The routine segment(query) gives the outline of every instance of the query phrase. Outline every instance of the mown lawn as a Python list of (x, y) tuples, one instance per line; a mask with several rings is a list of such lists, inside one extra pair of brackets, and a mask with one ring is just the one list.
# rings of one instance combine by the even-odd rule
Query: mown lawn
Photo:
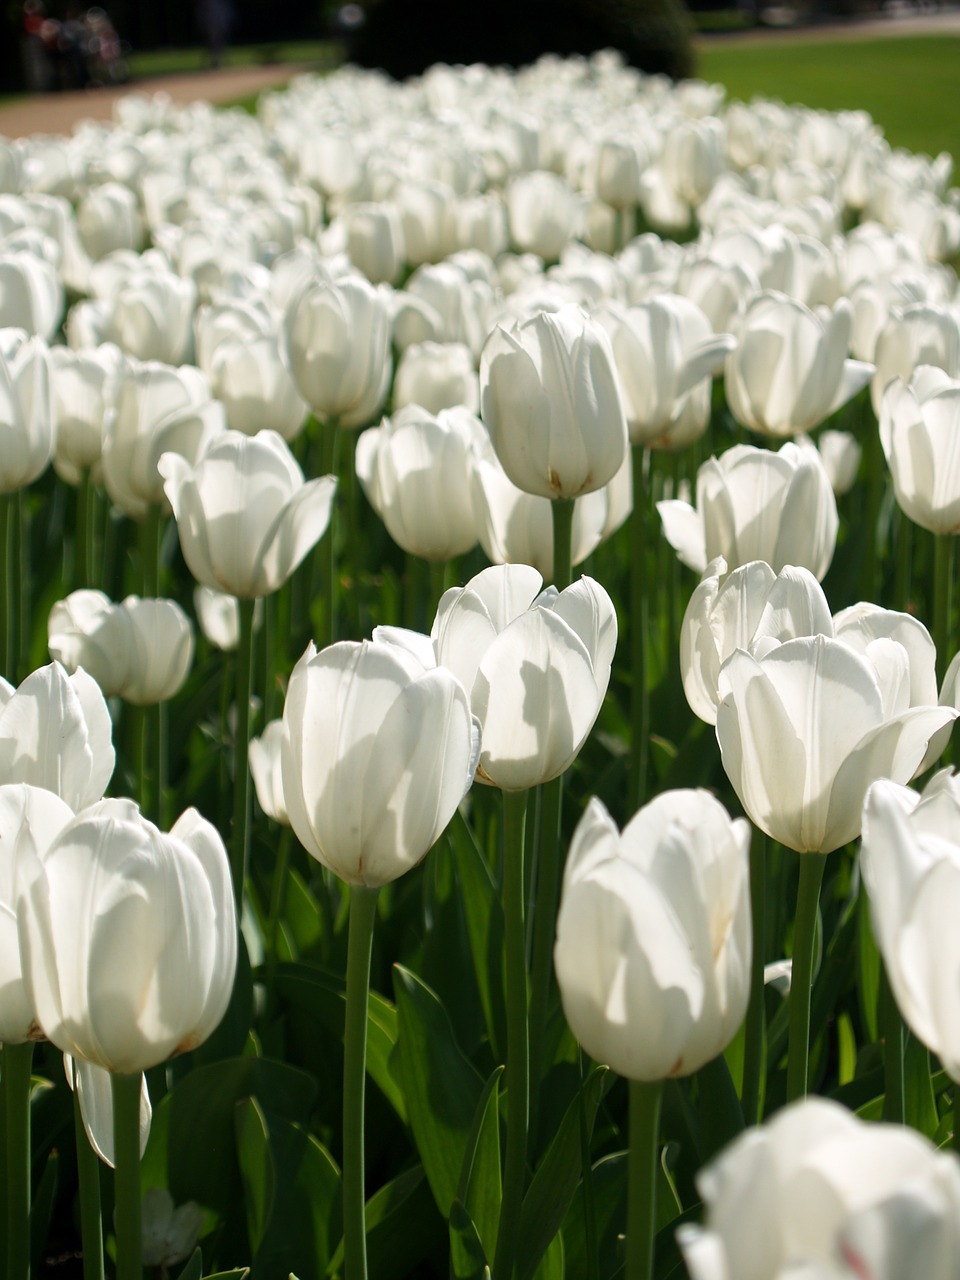
[(725, 43), (723, 37), (699, 43), (697, 68), (704, 79), (725, 84), (731, 97), (746, 100), (759, 95), (831, 110), (861, 108), (869, 111), (892, 145), (934, 154), (944, 149), (960, 157), (960, 96), (957, 92), (957, 73), (960, 66), (960, 36), (910, 36), (860, 40), (843, 38), (832, 41), (808, 38), (801, 33), (786, 38), (779, 36), (743, 43)]

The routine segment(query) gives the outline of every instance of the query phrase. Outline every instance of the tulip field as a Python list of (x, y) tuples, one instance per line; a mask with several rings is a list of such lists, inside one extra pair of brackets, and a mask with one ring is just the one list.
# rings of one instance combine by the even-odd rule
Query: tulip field
[(892, 148), (868, 114), (728, 101), (718, 85), (643, 75), (610, 54), (508, 70), (437, 67), (402, 85), (348, 66), (262, 97), (256, 115), (128, 95), (110, 123), (0, 145), (0, 1272), (5, 1279), (251, 1280), (957, 1280), (960, 1275), (960, 788), (951, 739), (960, 710), (960, 617), (954, 544), (960, 523), (960, 200), (950, 160)]

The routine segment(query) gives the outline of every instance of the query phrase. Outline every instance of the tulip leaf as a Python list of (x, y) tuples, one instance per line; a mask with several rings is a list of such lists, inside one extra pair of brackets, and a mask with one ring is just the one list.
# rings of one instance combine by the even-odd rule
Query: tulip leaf
[(194, 1249), (191, 1256), (178, 1276), (176, 1280), (202, 1280), (203, 1272), (202, 1250), (198, 1247)]
[(246, 1267), (242, 1267), (225, 1271), (209, 1274), (203, 1280), (243, 1280), (250, 1275), (250, 1268)]
[(452, 1280), (481, 1280), (488, 1265), (486, 1256), (477, 1227), (459, 1198), (455, 1198), (451, 1207), (449, 1222), (450, 1246), (450, 1267)]
[(450, 824), (449, 833), (461, 889), (461, 896), (476, 979), (493, 1057), (498, 1061), (504, 1060), (503, 1046), (506, 1042), (502, 965), (504, 921), (501, 901), (487, 864), (469, 826), (458, 811)]
[[(595, 1273), (605, 1280), (622, 1268), (622, 1259), (618, 1258), (617, 1237), (625, 1228), (626, 1208), (627, 1152), (617, 1152), (598, 1161), (590, 1171), (593, 1215), (592, 1230), (595, 1234), (593, 1248)], [(575, 1195), (563, 1224), (566, 1269), (570, 1276), (586, 1277), (591, 1274), (591, 1242), (588, 1238), (586, 1206), (581, 1183), (581, 1193)]]
[[(443, 1222), (439, 1217), (422, 1164), (418, 1165), (389, 1182), (367, 1201), (365, 1211), (368, 1272), (371, 1280), (407, 1280), (419, 1264), (443, 1237)], [(327, 1276), (339, 1276), (342, 1272), (344, 1252), (342, 1239), (327, 1268)]]
[(177, 1204), (192, 1199), (233, 1221), (231, 1214), (242, 1203), (243, 1191), (235, 1141), (234, 1112), (239, 1100), (255, 1096), (266, 1113), (302, 1123), (308, 1123), (317, 1094), (316, 1082), (308, 1074), (281, 1062), (255, 1057), (240, 1057), (197, 1068), (179, 1081), (156, 1108), (143, 1167), (143, 1186), (167, 1185)]
[(565, 1274), (565, 1246), (562, 1233), (558, 1232), (548, 1246), (534, 1274), (534, 1280), (564, 1280)]
[(59, 1178), (59, 1152), (55, 1149), (50, 1152), (44, 1167), (44, 1171), (30, 1206), (30, 1219), (31, 1257), (35, 1273), (39, 1272), (42, 1253), (49, 1231)]
[(251, 1253), (256, 1256), (260, 1248), (273, 1207), (277, 1177), (272, 1158), (266, 1121), (259, 1105), (254, 1097), (238, 1100), (235, 1116), (237, 1152), (246, 1206), (246, 1217)]
[(284, 1275), (295, 1267), (304, 1280), (320, 1280), (334, 1244), (341, 1234), (341, 1173), (325, 1148), (302, 1128), (279, 1117), (265, 1114), (254, 1100), (246, 1099), (237, 1104), (237, 1147), (247, 1206), (247, 1219), (255, 1270), (265, 1275)]
[[(278, 967), (276, 977), (276, 990), (287, 1005), (305, 1012), (337, 1042), (342, 1042), (344, 1029), (345, 987), (343, 979), (312, 966), (296, 964), (285, 964)], [(391, 1068), (391, 1059), (398, 1035), (397, 1010), (391, 1002), (374, 991), (369, 991), (366, 1068), (369, 1076), (376, 1084), (403, 1123), (407, 1122), (406, 1108), (402, 1091)], [(309, 1029), (309, 1039), (316, 1043), (316, 1026)]]
[(410, 1124), (435, 1200), (445, 1219), (456, 1194), (477, 1107), (483, 1091), (482, 1080), (458, 1047), (447, 1013), (435, 993), (408, 969), (395, 965), (394, 976), (399, 1032), (395, 1061), (397, 1076), (403, 1089)]
[(880, 987), (880, 972), (881, 964), (879, 950), (875, 941), (870, 920), (869, 903), (865, 892), (861, 889), (861, 896), (858, 908), (858, 988), (861, 1012), (870, 1040), (875, 1041), (879, 1038), (878, 1021), (878, 1006)]
[(474, 1226), (486, 1255), (492, 1257), (496, 1242), (502, 1196), (500, 1150), (499, 1081), (504, 1068), (498, 1066), (489, 1078), (478, 1103), (461, 1170), (457, 1201)]
[(700, 1155), (704, 1163), (743, 1131), (744, 1121), (742, 1110), (726, 1059), (722, 1053), (698, 1070), (697, 1077), (699, 1086), (701, 1129)]
[(535, 1275), (537, 1267), (560, 1228), (573, 1198), (581, 1175), (581, 1122), (585, 1123), (586, 1133), (589, 1138), (604, 1087), (605, 1067), (596, 1067), (584, 1082), (582, 1090), (569, 1104), (555, 1136), (535, 1172), (524, 1199), (521, 1213), (520, 1242), (517, 1269), (519, 1280), (529, 1280)]
[(325, 930), (321, 908), (296, 869), (290, 867), (285, 888), (284, 919), (298, 954), (308, 954), (321, 944)]
[(912, 1033), (906, 1032), (904, 1039), (904, 1120), (907, 1125), (930, 1137), (936, 1132), (939, 1121), (931, 1076), (930, 1057), (927, 1049)]

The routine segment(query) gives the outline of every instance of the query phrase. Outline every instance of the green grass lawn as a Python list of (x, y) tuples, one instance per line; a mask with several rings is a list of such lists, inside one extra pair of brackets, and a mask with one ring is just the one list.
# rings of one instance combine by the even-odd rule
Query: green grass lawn
[(960, 66), (960, 36), (891, 37), (868, 40), (840, 39), (834, 42), (806, 39), (799, 33), (786, 39), (781, 37), (728, 45), (721, 39), (699, 44), (698, 73), (706, 80), (724, 83), (731, 98), (748, 100), (757, 95), (833, 110), (860, 108), (869, 111), (892, 145), (933, 154), (945, 149), (960, 158), (960, 96), (957, 92), (957, 73)]
[[(334, 56), (333, 42), (315, 40), (228, 48), (223, 59), (223, 66), (236, 67), (273, 62), (284, 62), (322, 66), (329, 66)], [(189, 73), (208, 69), (210, 65), (209, 53), (203, 47), (190, 48), (174, 48), (132, 52), (128, 58), (131, 74), (136, 79), (166, 74)]]

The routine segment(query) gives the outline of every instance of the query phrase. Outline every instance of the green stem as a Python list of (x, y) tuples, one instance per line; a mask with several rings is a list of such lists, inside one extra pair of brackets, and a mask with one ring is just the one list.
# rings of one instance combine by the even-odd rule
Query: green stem
[(30, 1272), (31, 1145), (30, 1093), (34, 1044), (29, 1041), (22, 1044), (5, 1043), (2, 1053), (2, 1064), (5, 1102), (6, 1176), (6, 1280), (28, 1280)]
[(530, 1092), (530, 1131), (536, 1133), (544, 1038), (553, 978), (553, 952), (563, 858), (560, 835), (563, 783), (563, 774), (540, 787), (540, 822), (533, 922), (533, 936), (529, 1025), (529, 1051), (531, 1067)]
[(140, 527), (141, 553), (144, 598), (157, 598), (159, 594), (160, 568), (160, 547), (162, 527), (162, 519), (161, 510), (158, 504), (153, 504), (149, 507), (147, 515)]
[(628, 806), (631, 814), (645, 802), (649, 727), (649, 695), (647, 685), (648, 603), (646, 569), (646, 533), (647, 507), (646, 459), (648, 451), (641, 445), (633, 445), (632, 450), (633, 484), (632, 549), (630, 572), (630, 621), (629, 625), (631, 685), (631, 724), (628, 791)]
[(766, 839), (758, 832), (754, 830), (750, 853), (750, 880), (752, 937), (751, 986), (745, 1028), (743, 1078), (741, 1100), (744, 1119), (748, 1125), (759, 1124), (762, 1117), (764, 1044), (765, 1035), (764, 978), (766, 915), (766, 872), (767, 858)]
[(250, 830), (250, 780), (248, 758), (250, 731), (250, 708), (253, 680), (253, 617), (255, 600), (238, 600), (239, 610), (239, 639), (236, 675), (237, 696), (236, 701), (237, 723), (234, 758), (234, 815), (231, 854), (231, 869), (235, 899), (239, 911), (242, 901), (249, 856)]
[(75, 585), (79, 588), (92, 587), (91, 570), (93, 562), (91, 542), (92, 538), (92, 508), (91, 485), (89, 469), (85, 468), (81, 473), (76, 492), (75, 576)]
[[(325, 601), (324, 626), (321, 648), (333, 643), (338, 637), (337, 608), (337, 577), (338, 569), (336, 551), (337, 504), (333, 503), (330, 523), (321, 544), (325, 549), (324, 554), (326, 562), (325, 567), (324, 597)], [(340, 431), (337, 421), (332, 420), (321, 424), (321, 460), (318, 475), (337, 474), (337, 457)]]
[(149, 730), (149, 707), (130, 704), (130, 715), (133, 743), (134, 776), (139, 782), (139, 804), (141, 812), (145, 817), (152, 817), (154, 796), (152, 763), (150, 758), (152, 739)]
[(19, 596), (19, 630), (17, 654), (18, 671), (14, 683), (18, 683), (20, 678), (19, 666), (29, 657), (31, 645), (31, 632), (34, 619), (32, 608), (32, 576), (30, 551), (31, 521), (28, 489), (22, 488), (15, 494), (16, 529), (17, 541)]
[(505, 1077), (507, 1089), (507, 1128), (501, 1213), (493, 1273), (500, 1280), (512, 1280), (518, 1241), (521, 1208), (526, 1179), (526, 1164), (529, 1111), (529, 1061), (527, 985), (524, 914), (524, 851), (527, 792), (503, 792), (504, 828), (503, 902), (505, 925), (505, 947), (507, 1054)]
[(80, 1217), (84, 1280), (103, 1280), (104, 1273), (99, 1160), (88, 1139), (81, 1112), (79, 1090), (75, 1080), (74, 1089), (74, 1112), (80, 1210)]
[(168, 703), (163, 701), (150, 708), (150, 720), (152, 721), (153, 735), (156, 746), (156, 810), (158, 824), (163, 831), (168, 830), (170, 823), (168, 810), (169, 806), (168, 787)]
[(366, 1047), (371, 956), (378, 890), (355, 885), (350, 888), (344, 1051), (343, 1136), (343, 1204), (345, 1280), (365, 1280), (367, 1273), (365, 1221), (364, 1125)]
[(423, 613), (427, 587), (426, 582), (426, 562), (418, 555), (408, 552), (405, 557), (405, 589), (403, 610), (404, 624), (409, 630), (420, 631), (424, 622)]
[(904, 1025), (889, 982), (885, 966), (881, 961), (879, 1013), (883, 1047), (884, 1069), (884, 1096), (882, 1116), (884, 1121), (903, 1124), (905, 1114)]
[(787, 1079), (787, 1102), (805, 1097), (808, 1087), (808, 1073), (811, 993), (813, 970), (813, 958), (820, 891), (827, 855), (816, 853), (799, 854), (800, 864), (798, 896), (794, 930), (793, 961), (790, 998)]
[(3, 574), (4, 588), (4, 612), (2, 666), (0, 673), (13, 685), (17, 684), (18, 611), (19, 598), (17, 586), (15, 522), (16, 518), (16, 505), (12, 494), (0, 494), (0, 570)]
[(572, 529), (575, 506), (574, 499), (556, 499), (551, 502), (553, 527), (553, 582), (558, 591), (563, 591), (572, 581)]
[(583, 1203), (584, 1225), (584, 1233), (586, 1246), (587, 1280), (599, 1280), (599, 1252), (597, 1241), (596, 1200), (593, 1183), (593, 1173), (590, 1146), (590, 1136), (583, 1090), (585, 1081), (584, 1070), (584, 1057), (582, 1048), (578, 1043), (577, 1050), (577, 1059), (580, 1088), (579, 1093), (579, 1130), (582, 1174), (581, 1191)]
[(629, 1085), (629, 1135), (626, 1280), (650, 1280), (653, 1272), (653, 1249), (655, 1236), (658, 1134), (663, 1082), (645, 1082), (631, 1081)]
[(346, 546), (351, 584), (347, 597), (350, 627), (354, 638), (361, 635), (361, 576), (360, 553), (364, 542), (361, 536), (358, 493), (359, 489), (355, 468), (355, 450), (357, 434), (350, 430), (347, 441), (341, 443), (338, 482), (344, 493), (344, 504), (346, 515)]
[(435, 616), (439, 603), (448, 586), (448, 573), (453, 562), (449, 561), (442, 561), (438, 562), (431, 562), (429, 567), (430, 577), (430, 594), (427, 603), (427, 616), (431, 619)]
[(952, 535), (940, 534), (934, 538), (935, 589), (934, 612), (934, 640), (936, 647), (936, 658), (938, 683), (942, 680), (953, 654), (949, 653), (951, 645), (951, 601), (954, 549), (954, 539)]
[(142, 1076), (138, 1073), (112, 1075), (115, 1169), (115, 1209), (114, 1218), (117, 1257), (116, 1280), (142, 1280), (141, 1187), (140, 1156), (140, 1109)]
[(285, 904), (287, 873), (292, 836), (291, 828), (284, 826), (281, 831), (279, 839), (277, 858), (274, 874), (267, 930), (267, 953), (265, 983), (267, 1009), (273, 1009), (273, 992), (278, 954), (279, 923)]
[(897, 514), (898, 519), (896, 543), (895, 594), (895, 609), (911, 613), (912, 595), (913, 549), (913, 525), (903, 512), (898, 509)]

